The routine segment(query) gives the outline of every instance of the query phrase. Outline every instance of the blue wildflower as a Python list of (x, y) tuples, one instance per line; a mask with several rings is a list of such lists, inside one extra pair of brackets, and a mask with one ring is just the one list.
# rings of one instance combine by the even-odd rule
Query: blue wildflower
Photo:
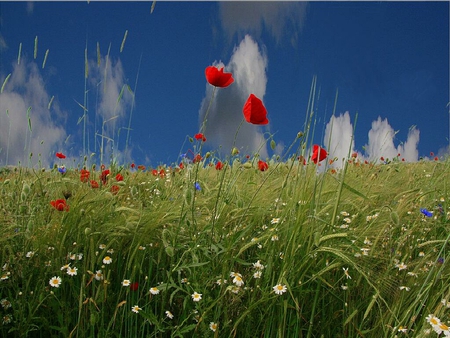
[(427, 217), (432, 217), (433, 215), (431, 212), (424, 208), (422, 208), (421, 207), (420, 212), (426, 216)]
[(59, 165), (58, 170), (61, 174), (65, 174), (66, 172), (66, 168), (64, 166), (60, 166)]
[(201, 187), (199, 183), (197, 182), (196, 181), (194, 185), (196, 190), (200, 191), (201, 189)]

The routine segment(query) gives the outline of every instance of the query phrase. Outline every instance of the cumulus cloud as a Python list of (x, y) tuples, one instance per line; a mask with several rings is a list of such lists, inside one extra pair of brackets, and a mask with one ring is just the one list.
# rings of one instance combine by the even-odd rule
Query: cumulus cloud
[(392, 158), (397, 157), (398, 154), (407, 161), (413, 162), (418, 160), (418, 153), (417, 146), (419, 142), (420, 132), (414, 126), (409, 130), (406, 142), (395, 147), (394, 143), (395, 133), (394, 129), (389, 124), (387, 119), (382, 120), (380, 116), (378, 119), (372, 122), (372, 127), (368, 135), (368, 145), (365, 147), (367, 155), (370, 160), (375, 161), (381, 157), (392, 159)]
[[(225, 72), (232, 72), (235, 82), (227, 88), (217, 88), (213, 100), (210, 105), (213, 88), (210, 84), (206, 84), (206, 93), (199, 112), (199, 122), (201, 126), (205, 117), (205, 112), (209, 109), (207, 118), (205, 136), (207, 137), (209, 146), (217, 149), (221, 148), (224, 154), (228, 154), (233, 145), (245, 153), (259, 152), (262, 157), (267, 157), (267, 149), (263, 135), (264, 127), (256, 126), (245, 122), (239, 127), (243, 118), (242, 109), (249, 95), (253, 93), (262, 100), (265, 94), (267, 81), (266, 72), (268, 61), (265, 53), (251, 37), (247, 35), (234, 50), (231, 60), (225, 67)], [(225, 65), (220, 61), (213, 64), (221, 68)], [(239, 133), (235, 136), (238, 129)]]
[(283, 37), (287, 36), (291, 38), (291, 43), (295, 44), (297, 37), (303, 26), (307, 6), (307, 2), (282, 2), (275, 1), (267, 2), (237, 1), (224, 1), (219, 4), (220, 12), (220, 16), (222, 27), (230, 40), (237, 33), (239, 40), (246, 34), (250, 34), (256, 37), (260, 36), (264, 27), (273, 37), (277, 43), (281, 42)]
[[(30, 164), (36, 164), (39, 159), (38, 154), (41, 154), (41, 163), (47, 166), (54, 157), (54, 151), (60, 151), (66, 135), (64, 128), (58, 122), (64, 114), (55, 102), (49, 110), (50, 95), (46, 91), (44, 82), (37, 65), (22, 58), (20, 65), (14, 63), (11, 75), (5, 85), (4, 90), (0, 95), (0, 164), (5, 165), (17, 165), (19, 161), (24, 165), (29, 165), (29, 154), (34, 153)], [(31, 123), (31, 131), (28, 122), (28, 116)], [(5, 80), (6, 76), (2, 76), (1, 81)]]
[[(420, 131), (414, 127), (411, 127), (408, 133), (406, 142), (401, 143), (396, 147), (394, 143), (396, 133), (389, 123), (387, 119), (382, 120), (379, 116), (377, 120), (372, 122), (372, 126), (368, 133), (368, 142), (364, 147), (365, 153), (358, 153), (359, 160), (366, 160), (376, 162), (382, 157), (389, 159), (396, 158), (399, 153), (401, 158), (408, 162), (414, 162), (418, 160), (418, 151), (417, 147), (420, 139)], [(347, 159), (349, 152), (353, 153), (355, 148), (354, 140), (352, 140), (353, 130), (349, 113), (345, 112), (337, 117), (332, 116), (326, 127), (324, 141), (324, 147), (328, 149), (330, 159), (337, 157), (338, 160), (331, 166), (335, 167), (342, 167), (343, 163), (343, 159)]]
[(349, 151), (353, 152), (354, 147), (353, 132), (353, 127), (350, 121), (350, 117), (349, 112), (345, 112), (342, 116), (342, 114), (337, 117), (333, 115), (327, 125), (325, 130), (324, 145), (327, 148), (331, 158), (338, 158), (334, 165), (340, 167), (338, 166), (342, 166), (342, 161), (348, 158)]
[[(93, 89), (97, 92), (95, 99), (97, 103), (95, 109), (96, 141), (97, 152), (100, 152), (101, 140), (103, 138), (104, 143), (103, 156), (109, 157), (112, 148), (115, 151), (114, 156), (124, 155), (117, 152), (118, 144), (113, 145), (111, 140), (117, 143), (122, 128), (127, 127), (127, 115), (130, 111), (132, 102), (132, 95), (127, 87), (124, 70), (120, 60), (113, 61), (111, 58), (102, 58), (99, 67), (96, 60), (89, 63), (89, 81)], [(121, 143), (125, 142), (124, 136), (123, 139)], [(103, 133), (103, 137), (99, 136)]]

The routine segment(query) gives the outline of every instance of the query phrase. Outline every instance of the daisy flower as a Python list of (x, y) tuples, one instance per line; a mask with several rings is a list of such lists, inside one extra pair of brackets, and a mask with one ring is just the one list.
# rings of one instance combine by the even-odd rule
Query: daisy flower
[(214, 333), (216, 331), (218, 327), (218, 324), (213, 322), (210, 322), (209, 327)]
[(111, 264), (112, 262), (112, 258), (109, 256), (105, 256), (103, 260), (103, 264)]
[(58, 288), (61, 284), (62, 281), (60, 277), (59, 276), (56, 276), (52, 277), (49, 281), (49, 283), (51, 287), (55, 287)]
[(26, 257), (29, 258), (33, 257), (35, 253), (34, 251), (30, 251), (26, 253)]
[(77, 275), (77, 268), (75, 267), (68, 267), (67, 270), (67, 274), (71, 276), (73, 276)]
[(169, 311), (165, 311), (166, 316), (170, 319), (173, 319), (174, 317), (174, 315)]
[(121, 282), (122, 286), (128, 287), (126, 286), (130, 286), (131, 282), (129, 281), (131, 280), (125, 279)]
[(193, 300), (193, 301), (198, 302), (202, 299), (202, 294), (200, 294), (196, 292), (194, 292), (191, 296)]
[(403, 263), (397, 264), (396, 263), (396, 267), (400, 270), (398, 271), (405, 270), (407, 269), (407, 265), (402, 262)]
[(259, 259), (256, 263), (252, 263), (254, 268), (258, 270), (262, 270), (264, 269), (264, 265), (261, 264)]
[(156, 295), (160, 293), (160, 290), (156, 287), (151, 287), (153, 288), (149, 288), (151, 289), (149, 290), (151, 294)]
[(257, 271), (253, 274), (253, 278), (256, 279), (257, 279), (261, 278), (262, 274), (263, 273), (259, 270)]
[(104, 279), (103, 278), (102, 270), (97, 270), (95, 274), (95, 279), (99, 281)]
[(141, 308), (137, 305), (136, 305), (132, 307), (131, 310), (131, 311), (135, 313), (139, 313), (140, 309), (141, 310), (143, 309)]
[(244, 282), (241, 276), (236, 275), (233, 280), (233, 283), (238, 286), (240, 287), (240, 286), (244, 285)]
[(287, 291), (286, 285), (285, 285), (278, 284), (273, 287), (274, 292), (278, 295), (281, 295)]
[(12, 306), (10, 302), (6, 299), (2, 299), (0, 302), (0, 304), (3, 308), (7, 309), (11, 307)]

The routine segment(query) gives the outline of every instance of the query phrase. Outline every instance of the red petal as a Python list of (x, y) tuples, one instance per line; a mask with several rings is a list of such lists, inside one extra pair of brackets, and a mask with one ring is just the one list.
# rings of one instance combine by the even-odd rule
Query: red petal
[(259, 125), (264, 125), (269, 123), (269, 120), (267, 118), (267, 111), (263, 104), (261, 100), (253, 94), (250, 94), (243, 108), (243, 113), (245, 118), (248, 123)]
[(223, 66), (220, 70), (213, 66), (208, 66), (205, 70), (205, 74), (207, 82), (214, 86), (223, 88), (228, 86), (234, 82), (234, 80), (232, 76), (232, 73), (224, 73), (223, 68)]

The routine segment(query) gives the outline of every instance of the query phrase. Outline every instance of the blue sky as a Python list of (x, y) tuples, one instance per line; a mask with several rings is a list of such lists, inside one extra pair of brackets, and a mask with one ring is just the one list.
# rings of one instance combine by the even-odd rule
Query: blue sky
[[(152, 2), (0, 2), (0, 82), (5, 84), (0, 97), (0, 165), (25, 163), (32, 151), (34, 164), (39, 153), (43, 163), (52, 165), (55, 151), (62, 151), (77, 163), (85, 153), (95, 153), (92, 159), (99, 160), (102, 126), (104, 120), (104, 163), (114, 139), (114, 153), (120, 162), (152, 165), (177, 163), (179, 154), (194, 146), (186, 142), (186, 136), (197, 133), (212, 92), (204, 77), (205, 66), (223, 64), (227, 71), (232, 71), (236, 80), (229, 88), (217, 90), (207, 124), (205, 150), (216, 150), (217, 156), (224, 156), (233, 144), (236, 131), (242, 119), (242, 106), (250, 92), (262, 98), (268, 111), (269, 125), (262, 127), (243, 124), (235, 141), (242, 154), (258, 152), (265, 158), (275, 153), (263, 143), (271, 133), (277, 144), (276, 153), (283, 154), (304, 125), (312, 77), (317, 76), (314, 142), (325, 146), (337, 157), (347, 154), (356, 114), (358, 114), (353, 150), (368, 159), (395, 156), (398, 152), (410, 162), (432, 152), (442, 155), (449, 152), (449, 2), (157, 2), (151, 14)], [(332, 132), (330, 121), (337, 89), (339, 92)], [(118, 102), (119, 92), (128, 85), (135, 95), (135, 100), (126, 88)], [(86, 106), (86, 131), (83, 137), (84, 112), (79, 104)], [(85, 48), (89, 71), (85, 89)], [(128, 147), (125, 151), (130, 114), (131, 120)], [(97, 62), (97, 44), (100, 50), (100, 67)], [(38, 52), (34, 58), (36, 35)], [(20, 65), (17, 57), (21, 43)], [(121, 47), (126, 30), (127, 35), (121, 52)], [(47, 49), (48, 53), (44, 69), (43, 64)], [(28, 116), (33, 130), (28, 129)]]

